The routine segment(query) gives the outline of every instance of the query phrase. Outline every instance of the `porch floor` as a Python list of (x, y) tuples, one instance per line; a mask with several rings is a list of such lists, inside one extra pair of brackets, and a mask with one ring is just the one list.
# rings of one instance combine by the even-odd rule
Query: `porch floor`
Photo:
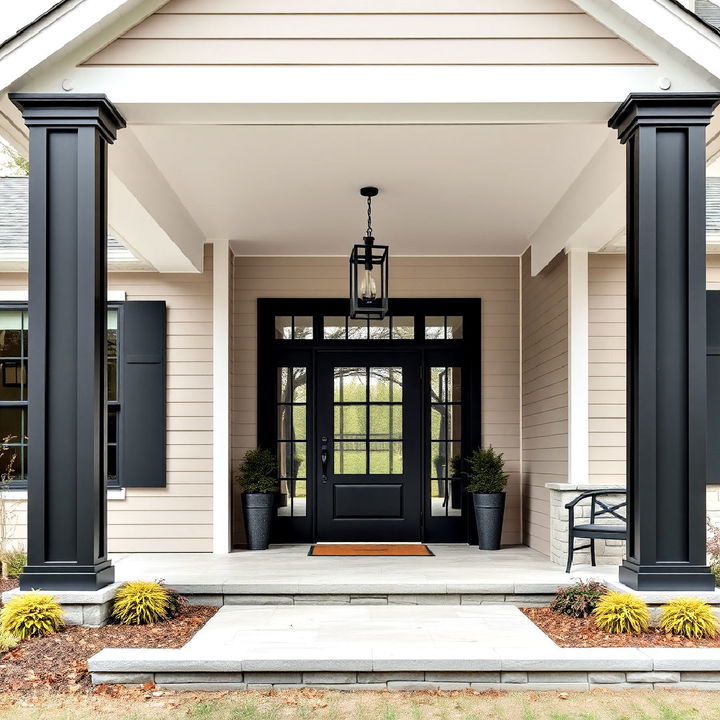
[(429, 544), (433, 557), (344, 557), (308, 556), (308, 544), (273, 546), (265, 552), (238, 551), (227, 555), (176, 553), (151, 554), (141, 553), (114, 556), (117, 581), (160, 578), (181, 591), (201, 594), (296, 595), (330, 594), (345, 595), (433, 594), (439, 595), (492, 594), (548, 594), (577, 577), (591, 577), (609, 581), (617, 581), (617, 567), (575, 564), (571, 575), (539, 553), (525, 546), (506, 547), (498, 551), (480, 551), (477, 547), (458, 544)]

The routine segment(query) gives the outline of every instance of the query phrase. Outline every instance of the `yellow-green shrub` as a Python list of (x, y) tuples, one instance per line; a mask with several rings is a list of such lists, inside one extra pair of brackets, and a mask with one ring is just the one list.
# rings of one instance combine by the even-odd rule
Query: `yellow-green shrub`
[(0, 655), (5, 653), (14, 648), (18, 643), (18, 639), (14, 636), (9, 633), (4, 631), (0, 631)]
[(42, 636), (53, 633), (64, 627), (63, 611), (61, 606), (50, 593), (30, 592), (25, 594), (13, 596), (5, 605), (0, 613), (0, 630), (11, 634), (20, 639)]
[(168, 619), (173, 611), (170, 591), (160, 583), (145, 581), (126, 582), (118, 589), (113, 600), (111, 616), (118, 624), (131, 625), (150, 624)]
[(686, 597), (673, 600), (662, 606), (658, 627), (665, 632), (690, 638), (696, 638), (715, 637), (718, 631), (718, 622), (709, 604), (697, 598)]
[(650, 613), (646, 603), (637, 597), (629, 593), (609, 592), (601, 597), (593, 613), (594, 619), (598, 628), (605, 632), (612, 633), (639, 633), (648, 629), (650, 622)]

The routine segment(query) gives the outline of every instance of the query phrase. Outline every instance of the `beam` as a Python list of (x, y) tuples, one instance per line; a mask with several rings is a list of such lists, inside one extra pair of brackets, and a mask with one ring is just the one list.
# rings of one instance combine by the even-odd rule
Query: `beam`
[(118, 142), (110, 158), (109, 196), (110, 224), (123, 238), (131, 249), (150, 263), (160, 272), (202, 272), (204, 235), (133, 132), (128, 130)]
[(533, 276), (537, 275), (557, 253), (566, 248), (578, 246), (590, 251), (599, 250), (615, 235), (622, 223), (622, 214), (618, 219), (619, 225), (607, 224), (608, 217), (613, 217), (623, 205), (622, 188), (624, 181), (624, 155), (618, 144), (612, 137), (608, 137), (535, 232), (530, 239), (531, 249), (531, 272)]
[(568, 438), (568, 482), (575, 484), (584, 484), (589, 482), (589, 338), (588, 251), (583, 249), (570, 249), (568, 253)]

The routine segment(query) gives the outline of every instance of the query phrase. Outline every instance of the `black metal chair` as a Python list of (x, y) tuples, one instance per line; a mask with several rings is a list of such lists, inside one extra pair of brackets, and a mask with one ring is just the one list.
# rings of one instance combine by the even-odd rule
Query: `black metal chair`
[[(581, 494), (565, 506), (569, 513), (568, 540), (568, 557), (566, 573), (570, 572), (575, 551), (590, 548), (592, 566), (596, 566), (595, 539), (627, 540), (627, 515), (618, 512), (628, 504), (625, 499), (612, 505), (611, 501), (605, 502), (600, 498), (608, 496), (621, 496), (626, 499), (626, 490), (620, 488), (610, 490), (606, 489), (591, 490)], [(590, 509), (590, 523), (575, 524), (575, 506), (585, 498), (591, 498)], [(599, 523), (595, 521), (602, 516), (613, 517), (622, 523)], [(590, 539), (588, 544), (575, 547), (575, 538)]]

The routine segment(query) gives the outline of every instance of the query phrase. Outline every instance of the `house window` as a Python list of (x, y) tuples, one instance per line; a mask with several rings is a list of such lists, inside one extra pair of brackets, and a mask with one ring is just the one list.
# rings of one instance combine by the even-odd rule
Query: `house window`
[[(26, 306), (0, 308), (0, 480), (5, 487), (24, 488), (27, 483), (27, 453), (28, 447), (27, 424), (28, 398), (27, 388), (28, 344), (28, 314)], [(118, 308), (112, 308), (108, 310), (107, 355), (108, 427), (107, 445), (108, 451), (108, 487), (119, 487), (117, 464), (119, 396), (118, 389)]]

